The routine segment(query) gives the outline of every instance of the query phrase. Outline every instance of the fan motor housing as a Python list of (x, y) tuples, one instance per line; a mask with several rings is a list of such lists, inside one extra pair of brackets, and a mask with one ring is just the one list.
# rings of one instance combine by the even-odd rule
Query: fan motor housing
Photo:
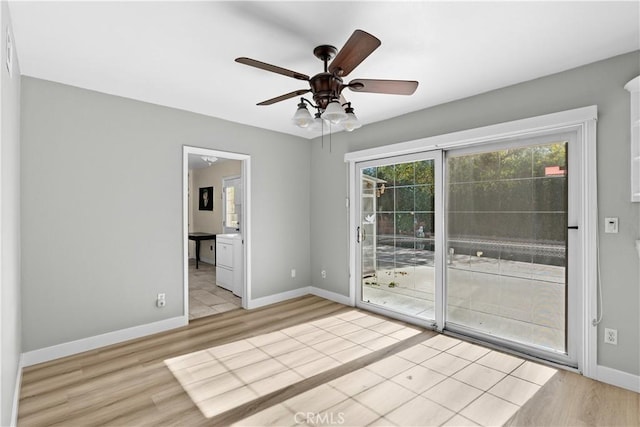
[(329, 72), (323, 72), (312, 77), (309, 81), (313, 95), (313, 98), (317, 106), (324, 110), (331, 101), (339, 98), (341, 92), (344, 86), (341, 78)]

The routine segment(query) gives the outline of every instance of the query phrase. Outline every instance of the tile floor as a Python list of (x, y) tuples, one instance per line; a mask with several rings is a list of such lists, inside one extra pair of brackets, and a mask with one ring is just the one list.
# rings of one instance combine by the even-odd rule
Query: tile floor
[[(505, 422), (555, 374), (554, 369), (443, 335), (437, 335), (411, 347), (281, 402), (236, 423), (241, 426), (346, 425), (350, 426), (463, 425), (496, 426)], [(166, 364), (204, 415), (209, 418), (265, 395), (420, 333), (420, 329), (382, 318), (355, 309), (345, 313), (166, 360)]]
[(189, 320), (220, 313), (241, 307), (241, 299), (231, 292), (216, 285), (215, 266), (201, 261), (197, 270), (195, 267), (195, 260), (189, 259)]

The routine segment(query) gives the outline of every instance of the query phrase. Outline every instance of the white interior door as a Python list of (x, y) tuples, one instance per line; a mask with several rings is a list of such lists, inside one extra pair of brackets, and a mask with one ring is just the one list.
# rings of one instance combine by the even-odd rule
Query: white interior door
[(224, 233), (237, 233), (241, 231), (242, 217), (242, 182), (241, 177), (229, 177), (223, 179), (223, 189), (222, 193), (223, 201), (223, 227)]

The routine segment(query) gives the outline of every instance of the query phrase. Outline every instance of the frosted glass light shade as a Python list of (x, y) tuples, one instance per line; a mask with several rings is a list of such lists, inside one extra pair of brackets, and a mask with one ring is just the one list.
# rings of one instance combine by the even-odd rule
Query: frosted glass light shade
[(313, 121), (313, 119), (310, 114), (307, 108), (303, 105), (304, 106), (298, 108), (292, 119), (295, 125), (300, 126), (298, 127), (304, 128), (308, 127)]
[(321, 117), (320, 114), (316, 114), (314, 119), (310, 126), (307, 128), (313, 131), (323, 131), (324, 121)]
[(321, 115), (322, 119), (327, 120), (334, 124), (337, 124), (348, 117), (344, 110), (341, 106), (338, 101), (331, 101), (327, 106), (325, 110)]
[(348, 112), (350, 113), (346, 113), (347, 117), (346, 119), (341, 122), (340, 123), (346, 131), (350, 132), (361, 127), (362, 127), (362, 125), (353, 112)]

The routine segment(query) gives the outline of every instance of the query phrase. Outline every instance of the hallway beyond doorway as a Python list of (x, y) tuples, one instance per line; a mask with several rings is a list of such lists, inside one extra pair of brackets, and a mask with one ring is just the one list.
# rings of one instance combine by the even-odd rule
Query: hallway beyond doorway
[(195, 260), (189, 258), (189, 320), (208, 316), (236, 309), (241, 307), (241, 299), (229, 291), (217, 286), (215, 266), (201, 261), (197, 270), (195, 267)]

